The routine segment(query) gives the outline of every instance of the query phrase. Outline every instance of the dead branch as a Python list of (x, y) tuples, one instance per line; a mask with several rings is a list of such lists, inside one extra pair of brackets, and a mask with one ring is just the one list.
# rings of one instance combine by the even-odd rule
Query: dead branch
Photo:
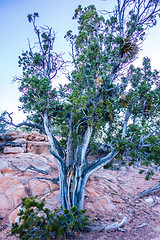
[(147, 223), (142, 223), (141, 225), (137, 226), (137, 228), (141, 228), (147, 226)]
[(135, 200), (144, 196), (156, 193), (159, 191), (160, 191), (160, 183), (158, 184), (157, 185), (153, 187), (148, 190), (145, 190), (140, 193), (135, 197), (134, 196), (134, 200)]
[(21, 123), (17, 124), (14, 124), (12, 119), (10, 115), (12, 114), (7, 113), (10, 119), (10, 121), (6, 120), (4, 117), (0, 116), (0, 122), (3, 122), (7, 124), (17, 128), (20, 127), (25, 126), (39, 129), (39, 130), (42, 132), (40, 133), (45, 132), (44, 128), (45, 127), (41, 126), (31, 123), (25, 121)]
[(110, 225), (104, 224), (100, 226), (89, 226), (85, 227), (85, 230), (88, 231), (104, 231), (102, 230), (107, 231), (113, 231), (117, 230), (122, 231), (126, 231), (121, 227), (123, 227), (127, 224), (128, 220), (128, 217), (124, 217), (122, 221), (121, 222), (117, 222)]

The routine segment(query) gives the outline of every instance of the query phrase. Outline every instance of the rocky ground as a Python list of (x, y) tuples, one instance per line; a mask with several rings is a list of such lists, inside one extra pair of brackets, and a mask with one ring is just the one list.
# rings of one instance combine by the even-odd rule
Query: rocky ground
[[(103, 169), (103, 168), (93, 174), (89, 179), (86, 190), (85, 205), (88, 214), (95, 220), (97, 225), (106, 224), (110, 225), (117, 222), (121, 222), (126, 216), (128, 221), (122, 229), (108, 232), (104, 231), (97, 231), (78, 233), (71, 239), (83, 239), (108, 240), (112, 239), (117, 240), (156, 240), (160, 239), (160, 192), (155, 193), (154, 196), (150, 195), (134, 200), (134, 197), (142, 191), (153, 187), (160, 182), (160, 173), (157, 172), (149, 181), (145, 181), (145, 176), (139, 173), (137, 169), (125, 167), (121, 167), (114, 171)], [(0, 144), (7, 140), (8, 146), (1, 147), (0, 160), (0, 239), (5, 240), (16, 240), (16, 237), (10, 235), (11, 223), (17, 220), (17, 214), (21, 201), (21, 197), (26, 196), (33, 196), (38, 195), (40, 200), (45, 197), (46, 201), (46, 207), (53, 209), (60, 206), (59, 191), (58, 183), (54, 181), (58, 176), (57, 165), (53, 157), (49, 154), (47, 138), (37, 133), (33, 133), (11, 132), (5, 139), (0, 135)]]

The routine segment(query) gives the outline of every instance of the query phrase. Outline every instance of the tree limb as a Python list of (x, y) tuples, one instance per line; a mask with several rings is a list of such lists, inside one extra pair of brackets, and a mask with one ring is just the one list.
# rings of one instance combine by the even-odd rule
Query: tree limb
[(96, 160), (91, 163), (87, 164), (87, 166), (84, 171), (85, 174), (89, 176), (95, 171), (101, 168), (102, 167), (106, 164), (112, 161), (114, 157), (115, 158), (118, 154), (118, 153), (114, 148), (108, 155), (102, 158)]
[(11, 120), (9, 121), (2, 117), (0, 117), (0, 123), (1, 121), (7, 124), (17, 128), (18, 127), (26, 126), (39, 129), (40, 130), (44, 133), (45, 131), (43, 126), (38, 125), (31, 123), (29, 123), (25, 121), (21, 123), (17, 124), (14, 124), (12, 119), (9, 115), (12, 115), (8, 113), (7, 112), (8, 115)]

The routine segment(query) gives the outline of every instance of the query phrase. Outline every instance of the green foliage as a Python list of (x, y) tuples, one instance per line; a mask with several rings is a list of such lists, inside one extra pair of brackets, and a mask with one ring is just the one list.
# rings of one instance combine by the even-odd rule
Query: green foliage
[[(147, 57), (143, 59), (143, 63), (142, 67), (135, 68), (132, 64), (130, 67), (127, 74), (127, 80), (131, 87), (124, 94), (120, 96), (119, 107), (120, 105), (120, 111), (114, 117), (114, 121), (109, 125), (105, 127), (105, 135), (106, 133), (105, 141), (106, 145), (109, 142), (116, 143), (116, 149), (119, 153), (119, 158), (127, 157), (130, 156), (131, 158), (129, 165), (137, 164), (137, 163), (149, 166), (153, 163), (157, 165), (160, 164), (160, 146), (159, 123), (160, 103), (159, 94), (160, 90), (159, 85), (159, 72), (151, 69), (151, 60)], [(125, 138), (121, 139), (122, 130), (124, 123), (125, 114), (129, 111), (130, 117), (128, 124)]]
[(120, 140), (119, 140), (116, 145), (116, 149), (122, 156), (125, 151), (127, 146), (127, 142), (125, 138), (124, 138)]
[(33, 13), (35, 14), (28, 14), (27, 18), (28, 16), (28, 20), (30, 23), (35, 20), (36, 17), (39, 17), (39, 14), (37, 13)]
[(150, 180), (150, 179), (154, 174), (153, 170), (149, 170), (151, 171), (148, 171), (145, 178), (146, 180)]
[[(59, 101), (58, 97), (58, 93), (52, 85), (52, 80), (63, 67), (65, 63), (61, 55), (54, 52), (53, 50), (53, 46), (55, 38), (55, 34), (53, 30), (47, 26), (43, 27), (38, 27), (36, 24), (36, 20), (39, 16), (38, 13), (29, 14), (28, 17), (29, 22), (33, 25), (34, 31), (37, 36), (38, 41), (32, 49), (29, 44), (29, 50), (23, 52), (21, 56), (19, 56), (19, 67), (21, 67), (23, 72), (22, 79), (16, 78), (14, 80), (19, 82), (19, 89), (21, 93), (20, 101), (21, 105), (20, 108), (26, 113), (28, 113), (28, 119), (33, 122), (39, 125), (43, 123), (43, 115), (45, 111), (53, 118), (52, 122), (61, 116), (62, 108), (62, 102)], [(59, 116), (56, 114), (60, 112)]]
[(77, 207), (73, 207), (69, 210), (61, 208), (61, 212), (56, 209), (52, 213), (48, 208), (44, 208), (45, 202), (44, 198), (40, 203), (36, 201), (37, 196), (35, 197), (26, 198), (26, 197), (22, 198), (21, 210), (18, 214), (19, 218), (19, 223), (13, 223), (11, 231), (12, 235), (18, 233), (19, 239), (23, 240), (38, 239), (45, 240), (50, 239), (54, 236), (60, 237), (63, 236), (68, 236), (72, 234), (77, 231), (82, 231), (85, 226), (89, 225), (89, 217), (86, 213), (86, 209), (78, 211)]
[(113, 166), (113, 162), (111, 162), (109, 163), (104, 166), (104, 169), (108, 169), (113, 170), (114, 169)]
[(0, 134), (5, 133), (7, 129), (6, 130), (7, 127), (5, 123), (1, 122), (0, 123)]

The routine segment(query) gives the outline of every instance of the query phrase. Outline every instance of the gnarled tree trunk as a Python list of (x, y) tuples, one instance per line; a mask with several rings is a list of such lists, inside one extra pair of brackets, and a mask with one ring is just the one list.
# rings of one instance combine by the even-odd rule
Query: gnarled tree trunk
[(93, 128), (92, 126), (88, 126), (81, 144), (75, 148), (72, 143), (71, 136), (68, 137), (68, 143), (67, 148), (68, 150), (66, 156), (63, 152), (57, 140), (52, 134), (47, 114), (44, 115), (44, 123), (45, 131), (48, 137), (50, 145), (50, 152), (55, 158), (58, 164), (59, 172), (59, 178), (60, 194), (61, 204), (64, 208), (69, 209), (76, 205), (79, 210), (84, 208), (84, 201), (86, 185), (89, 177), (92, 173), (111, 161), (118, 153), (117, 151), (113, 150), (106, 157), (98, 159), (90, 163), (88, 163), (86, 158), (86, 154), (90, 139), (92, 134)]
[[(68, 167), (63, 169), (60, 164), (59, 167), (59, 179), (60, 193), (61, 205), (65, 208), (69, 209), (74, 206), (76, 206), (80, 210), (84, 208), (84, 202), (86, 185), (89, 177), (92, 173), (111, 161), (118, 153), (119, 152), (113, 151), (105, 157), (103, 158), (98, 159), (91, 163), (88, 163), (81, 165), (77, 163)], [(75, 157), (80, 157), (79, 155)]]

